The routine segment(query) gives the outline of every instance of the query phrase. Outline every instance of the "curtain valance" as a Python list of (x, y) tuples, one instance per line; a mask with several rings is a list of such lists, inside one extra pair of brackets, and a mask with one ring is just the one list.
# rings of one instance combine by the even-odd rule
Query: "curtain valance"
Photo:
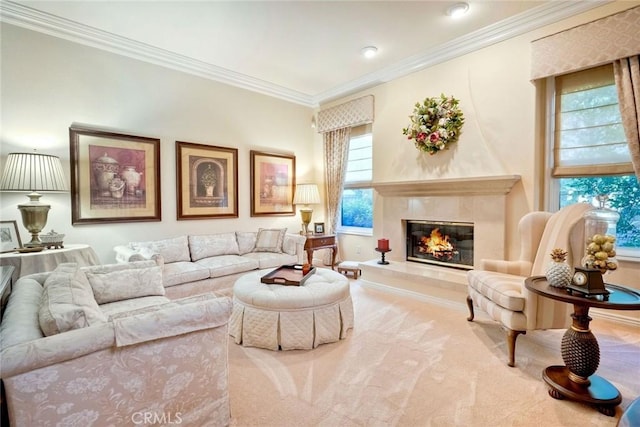
[(374, 114), (374, 99), (373, 95), (368, 95), (336, 106), (319, 111), (318, 116), (317, 131), (320, 133), (325, 133), (330, 131), (347, 127), (352, 127), (373, 122)]
[(536, 40), (532, 42), (532, 80), (563, 74), (611, 62), (618, 59), (640, 54), (640, 6), (625, 11)]

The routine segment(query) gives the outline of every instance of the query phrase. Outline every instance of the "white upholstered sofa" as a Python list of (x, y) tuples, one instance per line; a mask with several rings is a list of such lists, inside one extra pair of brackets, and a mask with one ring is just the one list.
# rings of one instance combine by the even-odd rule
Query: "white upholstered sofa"
[(76, 425), (113, 426), (146, 424), (169, 425), (227, 426), (230, 422), (228, 387), (228, 322), (231, 311), (230, 298), (205, 294), (172, 301), (165, 297), (161, 268), (152, 261), (131, 263), (79, 268), (75, 263), (62, 264), (53, 272), (30, 275), (18, 280), (9, 298), (0, 328), (0, 373), (4, 386), (10, 424), (14, 426)]
[(579, 265), (585, 249), (584, 242), (584, 225), (583, 214), (594, 207), (584, 203), (578, 203), (566, 207), (555, 213), (543, 212), (532, 212), (526, 215), (520, 220), (518, 228), (520, 240), (520, 257), (516, 260), (482, 260), (478, 268), (468, 272), (468, 293), (467, 302), (470, 313), (468, 321), (474, 320), (474, 306), (480, 307), (484, 311), (494, 320), (500, 322), (507, 332), (508, 356), (508, 366), (515, 366), (515, 349), (517, 336), (531, 330), (565, 328), (571, 324), (571, 305), (556, 301), (536, 295), (525, 288), (524, 281), (527, 276), (545, 276), (545, 268), (550, 261), (550, 252), (556, 248), (561, 248), (569, 252), (567, 262), (574, 267)]
[(240, 276), (250, 271), (277, 267), (282, 265), (305, 262), (304, 245), (307, 237), (297, 234), (286, 233), (286, 229), (260, 229), (256, 232), (231, 232), (211, 234), (180, 236), (161, 240), (142, 242), (134, 242), (114, 247), (117, 263), (154, 259), (163, 269), (163, 282), (168, 297), (173, 299), (213, 291), (219, 294), (230, 296), (234, 282)]

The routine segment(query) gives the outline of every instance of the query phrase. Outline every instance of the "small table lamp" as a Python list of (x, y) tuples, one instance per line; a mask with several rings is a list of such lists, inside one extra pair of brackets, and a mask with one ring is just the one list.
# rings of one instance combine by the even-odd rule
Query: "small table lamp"
[(44, 204), (39, 201), (41, 195), (37, 191), (58, 192), (68, 191), (64, 177), (61, 163), (59, 157), (55, 156), (35, 153), (10, 153), (7, 158), (5, 167), (0, 184), (0, 191), (24, 192), (30, 191), (28, 203), (18, 205), (21, 214), (24, 227), (31, 233), (32, 237), (31, 241), (23, 246), (27, 247), (42, 246), (42, 243), (38, 235), (44, 228), (46, 224), (50, 205)]
[(308, 228), (311, 221), (313, 210), (308, 206), (312, 204), (320, 204), (320, 197), (317, 185), (315, 184), (298, 184), (294, 195), (293, 204), (296, 205), (304, 205), (304, 208), (300, 208), (303, 225), (303, 234), (307, 235), (309, 232)]

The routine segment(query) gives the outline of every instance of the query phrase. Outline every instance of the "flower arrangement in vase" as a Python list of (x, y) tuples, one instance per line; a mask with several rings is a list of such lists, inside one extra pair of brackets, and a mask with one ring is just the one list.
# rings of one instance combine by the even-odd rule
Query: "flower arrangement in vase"
[(413, 140), (417, 149), (427, 152), (432, 155), (440, 151), (448, 148), (450, 144), (455, 143), (459, 138), (464, 120), (463, 112), (458, 107), (459, 101), (452, 97), (448, 97), (443, 94), (438, 98), (427, 98), (421, 103), (416, 103), (413, 113), (410, 117), (411, 121), (410, 125), (402, 130), (403, 134), (408, 136), (408, 140)]

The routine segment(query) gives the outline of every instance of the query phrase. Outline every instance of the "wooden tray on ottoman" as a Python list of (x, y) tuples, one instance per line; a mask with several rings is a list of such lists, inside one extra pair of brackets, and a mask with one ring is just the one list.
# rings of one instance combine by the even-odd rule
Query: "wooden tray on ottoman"
[(275, 284), (289, 286), (301, 286), (311, 275), (315, 273), (316, 268), (312, 267), (306, 275), (303, 276), (302, 265), (298, 264), (293, 264), (289, 265), (284, 265), (267, 274), (261, 278), (261, 282), (267, 284)]

